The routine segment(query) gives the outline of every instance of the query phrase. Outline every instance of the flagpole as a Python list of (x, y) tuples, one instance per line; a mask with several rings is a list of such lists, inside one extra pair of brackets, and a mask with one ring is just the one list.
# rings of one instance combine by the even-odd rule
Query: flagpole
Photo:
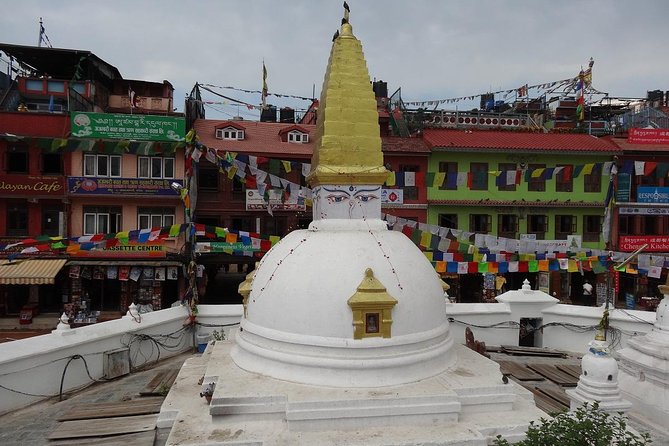
[(39, 20), (39, 34), (38, 43), (38, 47), (41, 47), (42, 39), (43, 28), (43, 24), (42, 17), (40, 17)]

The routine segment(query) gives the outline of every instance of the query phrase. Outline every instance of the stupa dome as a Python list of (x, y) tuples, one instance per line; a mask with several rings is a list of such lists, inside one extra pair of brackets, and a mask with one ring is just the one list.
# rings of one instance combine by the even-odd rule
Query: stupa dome
[[(253, 280), (253, 287), (247, 303), (247, 317), (243, 319), (232, 356), (238, 367), (285, 380), (320, 385), (361, 387), (391, 385), (412, 382), (441, 373), (456, 361), (449, 352), (453, 342), (450, 336), (441, 281), (420, 250), (402, 233), (387, 230), (383, 221), (343, 220), (328, 220), (327, 229), (320, 229), (318, 222), (312, 223), (311, 229), (292, 232), (264, 256)], [(354, 313), (349, 301), (360, 287), (368, 268), (386, 289), (386, 294), (398, 302), (391, 308), (390, 337), (372, 336), (355, 339)]]

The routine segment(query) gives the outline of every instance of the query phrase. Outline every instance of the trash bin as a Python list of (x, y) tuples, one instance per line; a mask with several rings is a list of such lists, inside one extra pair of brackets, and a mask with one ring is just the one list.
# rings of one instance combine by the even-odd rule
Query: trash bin
[(35, 305), (26, 305), (21, 308), (19, 315), (19, 323), (22, 325), (32, 324), (32, 322), (36, 309)]

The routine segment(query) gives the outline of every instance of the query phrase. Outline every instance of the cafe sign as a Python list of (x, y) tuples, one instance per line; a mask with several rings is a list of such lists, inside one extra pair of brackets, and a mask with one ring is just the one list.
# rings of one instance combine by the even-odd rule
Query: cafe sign
[(0, 175), (0, 194), (7, 196), (57, 196), (61, 197), (65, 195), (65, 187), (63, 177), (30, 176), (24, 175), (10, 175)]
[(172, 183), (183, 184), (180, 180), (162, 180), (134, 178), (103, 178), (81, 177), (68, 177), (68, 190), (69, 194), (78, 195), (145, 195), (168, 196), (176, 196), (177, 194), (170, 185)]
[(284, 201), (283, 196), (283, 190), (272, 189), (267, 191), (268, 193), (268, 201), (265, 201), (264, 197), (256, 189), (248, 189), (246, 192), (246, 210), (267, 210), (268, 204), (270, 205), (272, 210), (281, 210), (304, 211), (306, 210), (305, 198), (296, 193), (292, 194)]
[(642, 203), (669, 203), (669, 187), (637, 187), (637, 202)]
[(114, 114), (79, 112), (71, 114), (71, 131), (73, 137), (94, 139), (98, 138), (111, 139), (138, 140), (177, 142), (185, 141), (185, 119), (180, 117), (145, 115)]

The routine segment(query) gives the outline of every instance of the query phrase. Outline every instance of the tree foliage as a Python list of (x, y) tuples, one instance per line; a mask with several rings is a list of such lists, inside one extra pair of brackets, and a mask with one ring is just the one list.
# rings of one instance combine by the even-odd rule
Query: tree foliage
[[(612, 415), (600, 409), (598, 403), (596, 402), (590, 405), (586, 403), (574, 411), (559, 414), (550, 419), (541, 418), (538, 424), (531, 422), (526, 435), (526, 439), (514, 444), (518, 446), (642, 446), (649, 445), (651, 441), (648, 434), (637, 434), (628, 430), (626, 419), (620, 414)], [(507, 446), (511, 444), (499, 435), (494, 442), (494, 446)]]

